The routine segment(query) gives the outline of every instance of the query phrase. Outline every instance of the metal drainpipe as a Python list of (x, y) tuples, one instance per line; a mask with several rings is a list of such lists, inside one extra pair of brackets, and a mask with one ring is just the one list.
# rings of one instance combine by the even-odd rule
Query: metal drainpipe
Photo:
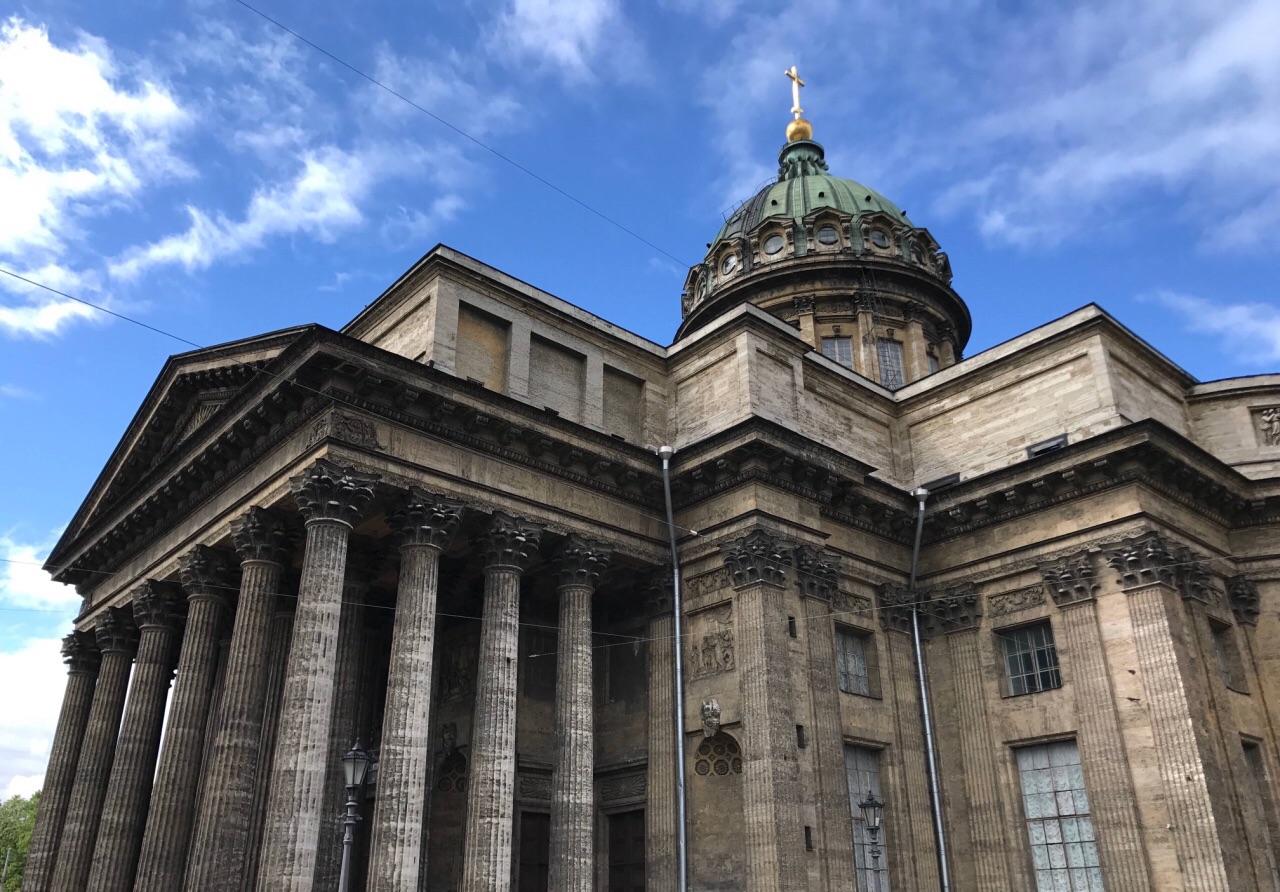
[(926, 680), (919, 621), (919, 604), (915, 596), (919, 554), (921, 543), (926, 500), (929, 494), (927, 489), (920, 487), (910, 493), (918, 502), (917, 522), (912, 555), (908, 591), (913, 596), (912, 611), (912, 633), (921, 700), (932, 808), (938, 852), (942, 892), (949, 892), (950, 887), (947, 852), (942, 818), (939, 785), (929, 697)]
[(661, 446), (656, 451), (662, 462), (663, 482), (672, 566), (674, 624), (674, 719), (676, 746), (677, 852), (678, 890), (684, 892), (688, 891), (687, 808), (684, 769), (685, 761), (685, 737), (683, 707), (682, 634), (682, 605), (676, 531), (674, 523), (670, 481), (670, 460), (675, 450), (670, 446)]

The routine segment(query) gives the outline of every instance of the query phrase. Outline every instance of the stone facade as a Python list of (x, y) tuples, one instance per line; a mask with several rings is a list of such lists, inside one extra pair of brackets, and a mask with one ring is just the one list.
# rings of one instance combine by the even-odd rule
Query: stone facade
[[(893, 890), (979, 892), (1052, 887), (1053, 871), (1106, 890), (1279, 889), (1280, 531), (1280, 375), (1199, 384), (1093, 305), (965, 360), (968, 316), (932, 239), (871, 210), (762, 221), (723, 243), (753, 254), (743, 278), (700, 292), (675, 343), (664, 349), (448, 248), (434, 249), (340, 332), (309, 325), (172, 357), (47, 564), (56, 578), (79, 585), (86, 601), (66, 651), (71, 672), (26, 876), (28, 889), (313, 890), (332, 888), (342, 861), (340, 753), (358, 738), (379, 757), (351, 854), (355, 889), (677, 889), (677, 782), (688, 794), (688, 875), (692, 890), (865, 890), (873, 872), (857, 802), (872, 788), (887, 802), (879, 879)], [(676, 641), (660, 461), (644, 444), (670, 444), (685, 640)], [(821, 339), (857, 331), (855, 349), (904, 334), (904, 381), (887, 382), (872, 349), (835, 362)], [(917, 486), (928, 487), (917, 586), (909, 591)], [(925, 729), (913, 629), (918, 629), (933, 724)], [(845, 240), (814, 261), (796, 246), (822, 246), (827, 218)], [(935, 740), (943, 864), (925, 742)], [(893, 225), (900, 252), (875, 254), (873, 227)], [(776, 229), (793, 253), (771, 266), (765, 245)], [(674, 709), (683, 711), (685, 762), (677, 772)], [(224, 402), (194, 426), (187, 420), (211, 392)], [(675, 657), (683, 659), (683, 702), (675, 700)]]

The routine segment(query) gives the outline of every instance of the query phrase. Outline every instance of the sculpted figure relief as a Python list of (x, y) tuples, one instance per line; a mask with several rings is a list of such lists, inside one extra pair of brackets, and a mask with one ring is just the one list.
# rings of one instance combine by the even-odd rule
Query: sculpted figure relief
[(709, 738), (714, 736), (719, 732), (721, 716), (721, 706), (715, 698), (702, 702), (701, 711), (704, 736)]
[(1259, 415), (1259, 426), (1264, 446), (1280, 446), (1280, 406), (1264, 408)]

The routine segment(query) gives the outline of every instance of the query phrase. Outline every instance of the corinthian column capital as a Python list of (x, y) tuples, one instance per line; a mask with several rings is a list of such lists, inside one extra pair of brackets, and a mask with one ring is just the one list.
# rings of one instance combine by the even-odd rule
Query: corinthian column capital
[(283, 518), (279, 513), (254, 505), (241, 517), (232, 522), (231, 526), (233, 543), (242, 561), (267, 561), (285, 565), (296, 544), (296, 536), (287, 526)]
[(388, 518), (389, 524), (398, 536), (400, 547), (428, 546), (443, 550), (456, 532), (463, 517), (464, 505), (462, 501), (436, 494), (411, 486), (405, 499)]
[(204, 545), (197, 545), (181, 559), (180, 575), (181, 583), (189, 598), (201, 598), (214, 599), (225, 602), (230, 592), (234, 590), (232, 562), (225, 551)]
[(155, 628), (171, 630), (177, 628), (182, 616), (181, 601), (172, 587), (149, 579), (135, 592), (132, 606), (135, 623), (140, 630)]
[(136, 649), (138, 641), (137, 629), (124, 608), (111, 608), (99, 621), (94, 630), (95, 637), (98, 649), (102, 654), (121, 653), (131, 656)]
[(799, 587), (802, 594), (830, 601), (838, 587), (837, 564), (826, 556), (823, 550), (809, 545), (800, 545), (793, 552)]
[(668, 570), (658, 572), (649, 582), (645, 588), (646, 602), (646, 607), (651, 619), (660, 616), (673, 614), (674, 590), (672, 574)]
[(611, 551), (598, 542), (571, 534), (565, 541), (558, 552), (555, 561), (557, 581), (559, 586), (577, 585), (595, 588), (602, 573), (608, 568), (611, 558)]
[(337, 522), (353, 528), (374, 496), (374, 488), (379, 479), (379, 475), (359, 471), (353, 468), (342, 466), (325, 459), (319, 459), (299, 475), (289, 480), (290, 488), (296, 502), (309, 523), (324, 521)]
[(721, 546), (722, 556), (735, 588), (741, 588), (758, 583), (764, 583), (780, 587), (784, 585), (784, 568), (791, 560), (790, 550), (780, 543), (774, 535), (762, 529), (756, 529), (744, 536)]
[(61, 651), (64, 661), (69, 668), (69, 674), (96, 674), (99, 668), (101, 656), (93, 636), (86, 633), (76, 631), (64, 637)]
[(542, 529), (536, 525), (496, 511), (480, 544), (485, 554), (485, 569), (509, 568), (523, 573), (537, 555)]
[(1175, 562), (1169, 546), (1159, 533), (1150, 532), (1140, 536), (1123, 540), (1118, 546), (1106, 552), (1107, 563), (1120, 574), (1122, 587), (1128, 589), (1152, 583), (1160, 583), (1173, 587), (1176, 579)]

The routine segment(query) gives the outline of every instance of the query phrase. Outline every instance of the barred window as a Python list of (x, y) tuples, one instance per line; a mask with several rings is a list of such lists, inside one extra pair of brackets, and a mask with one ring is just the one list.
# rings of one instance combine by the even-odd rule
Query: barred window
[(1009, 695), (1028, 694), (1061, 687), (1061, 677), (1052, 628), (1050, 622), (1046, 621), (998, 633), (1003, 640)]
[(878, 338), (877, 347), (880, 370), (880, 380), (883, 385), (891, 390), (899, 388), (905, 384), (903, 344), (891, 338)]
[(869, 636), (845, 627), (836, 626), (836, 647), (840, 690), (847, 693), (869, 696), (871, 691), (867, 649), (867, 640)]
[(935, 354), (929, 353), (927, 355), (928, 369), (930, 374), (940, 371), (940, 363), (939, 358)]
[(856, 882), (857, 892), (870, 892), (874, 890), (890, 892), (891, 888), (888, 872), (888, 847), (883, 826), (877, 841), (881, 851), (877, 865), (870, 852), (870, 837), (866, 832), (862, 814), (859, 804), (870, 790), (883, 801), (880, 777), (881, 750), (850, 744), (844, 746), (847, 781), (853, 827)]
[(1021, 785), (1024, 809), (1038, 892), (1057, 892), (1064, 890), (1087, 892), (1105, 892), (1099, 860), (1097, 844), (1076, 740), (1068, 740), (1033, 746), (1021, 747), (1015, 750)]
[(849, 369), (853, 369), (852, 340), (847, 337), (823, 337), (822, 342), (822, 351), (823, 355)]

